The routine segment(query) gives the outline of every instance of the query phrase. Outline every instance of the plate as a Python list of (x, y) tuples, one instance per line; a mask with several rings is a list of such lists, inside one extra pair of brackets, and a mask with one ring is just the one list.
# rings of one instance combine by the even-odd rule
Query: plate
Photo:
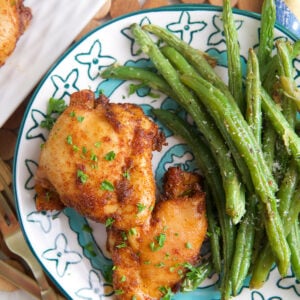
[[(133, 39), (128, 26), (135, 22), (141, 24), (154, 23), (169, 29), (186, 41), (218, 58), (217, 72), (226, 80), (226, 47), (222, 30), (221, 11), (218, 7), (206, 6), (177, 5), (153, 10), (142, 11), (119, 18), (106, 23), (92, 32), (66, 52), (47, 74), (36, 90), (27, 109), (19, 134), (14, 165), (14, 184), (19, 218), (28, 243), (48, 275), (67, 297), (73, 299), (114, 299), (111, 285), (104, 279), (111, 266), (111, 261), (105, 247), (106, 234), (104, 226), (84, 218), (69, 208), (61, 212), (37, 212), (34, 203), (34, 176), (38, 163), (40, 146), (45, 140), (48, 133), (39, 127), (39, 123), (44, 117), (49, 97), (69, 99), (70, 94), (81, 89), (89, 88), (97, 93), (102, 90), (113, 102), (132, 102), (142, 106), (146, 114), (150, 115), (151, 107), (176, 108), (176, 102), (160, 93), (156, 99), (148, 96), (150, 90), (138, 89), (135, 94), (128, 96), (129, 82), (118, 80), (104, 80), (99, 77), (99, 71), (116, 62), (128, 65), (147, 65), (150, 61), (140, 56), (138, 47)], [(290, 272), (286, 278), (280, 279), (277, 269), (273, 269), (264, 287), (259, 291), (249, 289), (247, 280), (237, 299), (261, 300), (266, 299), (294, 299), (300, 296), (300, 285)], [(170, 165), (180, 164), (186, 170), (196, 169), (193, 156), (184, 142), (166, 130), (168, 145), (159, 153), (155, 152), (153, 158), (153, 167), (156, 181), (159, 188), (162, 175)], [(259, 15), (243, 11), (235, 10), (235, 18), (240, 38), (241, 52), (244, 68), (249, 47), (257, 48), (260, 22)], [(218, 277), (214, 275), (193, 292), (184, 294), (177, 294), (174, 299), (221, 299), (217, 286)], [(278, 26), (276, 30), (276, 37), (283, 37), (293, 40), (295, 36)], [(90, 226), (92, 230), (84, 230)]]
[(44, 0), (25, 0), (23, 4), (31, 8), (33, 17), (30, 24), (25, 32), (20, 38), (14, 51), (3, 66), (0, 69), (0, 85), (1, 89), (0, 96), (0, 128), (19, 105), (33, 89), (55, 60), (62, 54), (84, 27), (104, 4), (106, 0), (74, 0), (70, 1), (66, 0), (54, 0), (50, 1)]

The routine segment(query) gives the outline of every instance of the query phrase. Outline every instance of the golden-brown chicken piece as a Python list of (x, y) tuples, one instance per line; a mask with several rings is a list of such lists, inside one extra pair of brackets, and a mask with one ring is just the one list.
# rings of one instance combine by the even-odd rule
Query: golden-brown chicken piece
[(36, 175), (36, 187), (38, 203), (37, 208), (43, 209), (43, 192), (54, 191), (59, 195), (61, 201), (65, 206), (74, 208), (82, 215), (99, 222), (113, 224), (117, 228), (126, 230), (132, 227), (149, 222), (151, 211), (155, 203), (155, 184), (152, 169), (152, 151), (160, 149), (165, 139), (154, 122), (149, 119), (137, 105), (126, 103), (109, 103), (108, 99), (103, 96), (95, 100), (93, 92), (84, 90), (71, 95), (70, 104), (58, 119), (51, 130), (48, 138), (42, 149), (38, 169)]
[(32, 17), (31, 10), (23, 5), (23, 0), (0, 0), (0, 66), (4, 64), (7, 58), (13, 51), (19, 38), (24, 32), (30, 21)]
[(201, 190), (199, 179), (199, 175), (182, 171), (180, 168), (170, 168), (166, 173), (164, 186), (165, 192), (164, 199), (156, 204), (150, 223), (138, 228), (132, 228), (125, 232), (112, 228), (108, 229), (108, 248), (111, 252), (114, 265), (113, 283), (118, 299), (160, 299), (171, 288), (175, 292), (186, 270), (184, 266), (185, 263), (195, 264), (199, 259), (200, 248), (207, 232), (207, 225), (205, 203), (205, 194)]

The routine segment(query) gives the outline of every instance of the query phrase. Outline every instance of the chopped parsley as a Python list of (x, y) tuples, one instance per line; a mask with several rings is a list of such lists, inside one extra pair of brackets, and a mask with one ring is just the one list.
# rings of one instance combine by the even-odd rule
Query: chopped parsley
[(124, 294), (124, 291), (120, 289), (119, 290), (115, 290), (115, 294), (118, 295)]
[(99, 141), (98, 141), (94, 143), (94, 145), (97, 149), (98, 148), (101, 146), (101, 142)]
[(192, 249), (192, 244), (190, 242), (186, 242), (185, 247), (188, 249)]
[(83, 116), (77, 116), (77, 121), (79, 122), (83, 122), (84, 118)]
[(114, 186), (110, 181), (106, 180), (105, 180), (101, 183), (100, 188), (101, 190), (112, 191), (114, 191)]
[(149, 244), (151, 250), (154, 251), (160, 250), (164, 245), (166, 240), (166, 234), (164, 233), (163, 233), (159, 234), (159, 235), (155, 237), (155, 241), (151, 242), (150, 245)]
[(96, 254), (94, 250), (94, 246), (92, 242), (87, 243), (89, 244), (84, 245), (84, 249), (87, 250), (94, 258), (96, 255)]
[(122, 248), (126, 248), (127, 246), (126, 242), (123, 242), (121, 243), (117, 245), (116, 244), (116, 248), (121, 249)]
[(106, 219), (105, 226), (107, 227), (111, 227), (112, 225), (115, 221), (115, 219), (111, 217), (110, 217)]
[(56, 99), (52, 97), (49, 100), (47, 108), (47, 112), (44, 120), (41, 121), (40, 126), (49, 130), (51, 130), (59, 115), (65, 110), (67, 106), (64, 100), (62, 99)]
[(130, 179), (130, 175), (129, 170), (127, 170), (123, 173), (123, 177), (129, 180)]
[(129, 234), (129, 235), (133, 236), (137, 234), (137, 232), (136, 228), (130, 228), (128, 232)]
[(66, 140), (67, 144), (72, 145), (73, 144), (73, 140), (71, 135), (68, 135), (66, 138)]
[(159, 299), (163, 300), (171, 300), (172, 296), (174, 295), (170, 287), (166, 287), (162, 286), (163, 287), (159, 287), (159, 290), (163, 295), (164, 296)]
[(137, 203), (138, 214), (139, 213), (140, 213), (145, 209), (146, 209), (147, 206), (145, 204), (141, 203)]
[(80, 181), (81, 183), (85, 184), (87, 182), (88, 176), (89, 175), (85, 174), (82, 170), (77, 170), (77, 177)]
[(110, 161), (114, 160), (116, 155), (114, 151), (111, 151), (109, 152), (104, 156), (105, 160)]
[(82, 231), (89, 232), (87, 233), (92, 233), (93, 230), (92, 229), (89, 225), (85, 224), (82, 226)]

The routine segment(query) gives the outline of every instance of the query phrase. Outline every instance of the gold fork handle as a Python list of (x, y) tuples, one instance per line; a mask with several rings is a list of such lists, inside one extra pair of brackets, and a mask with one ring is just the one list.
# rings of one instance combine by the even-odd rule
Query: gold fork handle
[(1, 277), (8, 281), (17, 287), (27, 292), (37, 299), (41, 299), (41, 296), (40, 289), (36, 282), (31, 278), (15, 268), (6, 263), (2, 260), (0, 260), (0, 277)]
[(27, 244), (21, 231), (18, 231), (13, 235), (6, 237), (6, 243), (10, 250), (23, 258), (30, 268), (40, 288), (40, 292), (43, 300), (55, 300), (59, 299), (58, 296), (53, 289), (49, 284), (47, 279), (40, 265), (37, 260), (32, 253), (27, 245)]

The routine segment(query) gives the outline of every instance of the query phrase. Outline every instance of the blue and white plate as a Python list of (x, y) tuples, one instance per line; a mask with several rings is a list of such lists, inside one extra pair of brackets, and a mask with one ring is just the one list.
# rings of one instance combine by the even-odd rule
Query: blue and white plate
[[(34, 175), (38, 164), (40, 145), (47, 139), (47, 132), (38, 126), (44, 118), (49, 97), (69, 99), (70, 94), (81, 89), (89, 88), (97, 93), (102, 90), (114, 102), (132, 102), (141, 105), (146, 113), (151, 117), (151, 107), (177, 109), (177, 104), (163, 94), (145, 89), (138, 89), (135, 94), (129, 95), (129, 82), (118, 80), (104, 80), (99, 77), (99, 72), (108, 66), (117, 62), (128, 65), (148, 65), (149, 61), (139, 55), (139, 47), (134, 41), (129, 28), (132, 23), (146, 24), (153, 23), (165, 27), (195, 47), (209, 53), (218, 59), (217, 71), (226, 81), (226, 48), (222, 26), (221, 9), (210, 6), (177, 5), (154, 10), (142, 11), (119, 18), (109, 22), (89, 34), (65, 53), (44, 78), (36, 90), (28, 107), (21, 127), (15, 156), (14, 171), (14, 184), (19, 218), (28, 243), (46, 272), (66, 297), (73, 299), (113, 299), (113, 291), (110, 283), (105, 280), (107, 273), (111, 267), (111, 261), (105, 247), (106, 235), (104, 226), (84, 218), (69, 208), (61, 212), (37, 212), (35, 206)], [(161, 152), (155, 152), (153, 158), (153, 167), (157, 183), (159, 188), (162, 175), (169, 166), (179, 164), (188, 171), (196, 169), (193, 154), (180, 138), (172, 136), (171, 132), (164, 129), (169, 143)], [(293, 299), (300, 297), (300, 285), (291, 273), (284, 279), (280, 278), (275, 268), (262, 290), (248, 290), (248, 281), (236, 299), (250, 300)], [(237, 10), (235, 14), (236, 25), (238, 29), (242, 58), (245, 66), (249, 47), (258, 47), (260, 19), (259, 15)], [(220, 298), (217, 286), (218, 276), (205, 281), (196, 291), (185, 294), (177, 294), (173, 299), (192, 299), (215, 300)], [(276, 30), (276, 36), (294, 40), (294, 36), (278, 26)], [(187, 117), (185, 112), (181, 112), (183, 117)]]

